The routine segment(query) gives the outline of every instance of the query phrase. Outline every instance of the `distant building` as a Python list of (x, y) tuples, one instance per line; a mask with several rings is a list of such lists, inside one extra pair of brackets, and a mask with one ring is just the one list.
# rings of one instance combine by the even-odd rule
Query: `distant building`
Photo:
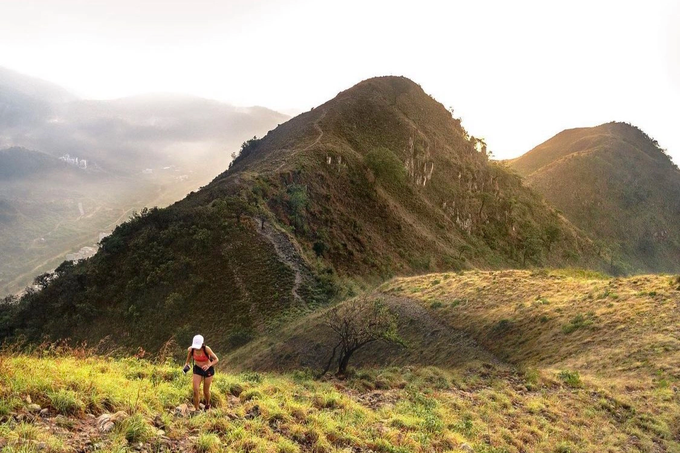
[(72, 157), (68, 154), (62, 155), (59, 159), (67, 163), (67, 164), (75, 166), (82, 169), (87, 169), (87, 160), (83, 159), (79, 159), (78, 157)]

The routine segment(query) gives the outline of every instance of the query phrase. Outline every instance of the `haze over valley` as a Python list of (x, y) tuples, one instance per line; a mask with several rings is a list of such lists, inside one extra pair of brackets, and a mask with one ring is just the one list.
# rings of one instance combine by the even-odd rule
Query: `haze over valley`
[(0, 68), (0, 232), (0, 291), (5, 295), (16, 292), (31, 282), (36, 275), (55, 268), (68, 256), (75, 258), (89, 255), (103, 235), (144, 207), (165, 206), (206, 184), (226, 167), (242, 142), (256, 135), (261, 135), (285, 120), (286, 116), (262, 107), (239, 108), (215, 101), (188, 96), (157, 94), (106, 101), (82, 100), (55, 85)]

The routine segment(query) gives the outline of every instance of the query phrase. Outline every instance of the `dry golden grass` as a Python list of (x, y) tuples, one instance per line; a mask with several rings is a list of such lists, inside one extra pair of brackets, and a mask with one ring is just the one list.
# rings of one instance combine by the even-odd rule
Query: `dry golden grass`
[[(678, 374), (678, 279), (670, 276), (639, 276), (616, 280), (580, 270), (556, 271), (508, 271), (441, 274), (395, 279), (382, 285), (376, 293), (402, 316), (401, 332), (410, 345), (403, 350), (375, 349), (370, 354), (385, 354), (387, 364), (356, 371), (346, 380), (314, 380), (308, 371), (217, 373), (213, 389), (215, 409), (192, 417), (178, 417), (173, 408), (190, 400), (190, 382), (175, 363), (154, 364), (144, 360), (93, 357), (81, 350), (49, 350), (40, 357), (8, 351), (0, 354), (0, 439), (6, 439), (5, 452), (33, 451), (76, 452), (86, 438), (98, 446), (100, 451), (132, 451), (139, 441), (147, 451), (246, 452), (462, 452), (501, 453), (540, 452), (680, 452), (680, 380)], [(318, 326), (319, 312), (280, 331), (278, 342), (310, 349), (323, 356), (328, 352), (309, 340), (323, 333)], [(130, 421), (109, 433), (96, 432), (88, 415), (120, 410), (130, 413)], [(291, 361), (292, 349), (277, 349), (274, 337), (247, 350), (263, 360)], [(46, 417), (27, 418), (29, 400), (49, 409)], [(160, 419), (164, 425), (162, 434), (153, 424)], [(440, 367), (426, 366), (426, 362), (440, 363)]]
[(529, 366), (546, 366), (578, 369), (612, 377), (653, 377), (680, 378), (680, 286), (675, 277), (663, 275), (643, 275), (626, 278), (607, 278), (598, 274), (574, 270), (546, 271), (512, 271), (436, 274), (391, 280), (380, 287), (379, 291), (389, 294), (406, 296), (436, 310), (440, 318), (453, 328), (468, 332), (486, 348), (504, 360)]
[[(269, 373), (217, 374), (213, 388), (215, 409), (189, 417), (177, 416), (174, 406), (190, 401), (190, 381), (174, 363), (155, 365), (144, 360), (128, 359), (11, 356), (1, 356), (3, 373), (0, 377), (0, 439), (5, 442), (3, 452), (73, 452), (94, 446), (96, 451), (116, 451), (273, 452), (461, 452), (503, 453), (538, 452), (680, 452), (677, 425), (678, 418), (677, 397), (668, 391), (654, 394), (647, 390), (638, 391), (661, 406), (642, 405), (635, 397), (614, 394), (599, 381), (535, 370), (518, 371), (503, 365), (484, 364), (445, 370), (432, 367), (406, 367), (359, 371), (346, 380), (315, 381), (305, 373), (273, 374)], [(90, 415), (123, 410), (131, 416), (109, 433), (98, 432)], [(50, 410), (45, 417), (28, 417), (28, 399)], [(55, 404), (52, 394), (66, 388), (71, 396)]]

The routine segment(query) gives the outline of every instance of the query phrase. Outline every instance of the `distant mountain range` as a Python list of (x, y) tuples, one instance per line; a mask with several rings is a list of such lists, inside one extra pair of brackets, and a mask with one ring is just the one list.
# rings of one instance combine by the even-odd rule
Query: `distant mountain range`
[(108, 101), (81, 100), (56, 85), (0, 68), (0, 151), (0, 188), (0, 295), (15, 292), (30, 282), (36, 274), (55, 268), (68, 253), (76, 252), (80, 247), (94, 244), (101, 233), (107, 232), (145, 206), (166, 205), (207, 183), (229, 164), (231, 157), (243, 141), (264, 133), (287, 119), (285, 115), (260, 107), (241, 108), (218, 102), (189, 96), (171, 95), (147, 95)]
[(630, 124), (613, 122), (595, 127), (574, 129), (563, 131), (519, 158), (509, 162), (510, 166), (523, 176), (530, 187), (542, 194), (549, 203), (561, 210), (568, 219), (596, 240), (599, 249), (610, 256), (610, 270), (615, 273), (658, 272), (680, 272), (680, 171), (654, 139)]

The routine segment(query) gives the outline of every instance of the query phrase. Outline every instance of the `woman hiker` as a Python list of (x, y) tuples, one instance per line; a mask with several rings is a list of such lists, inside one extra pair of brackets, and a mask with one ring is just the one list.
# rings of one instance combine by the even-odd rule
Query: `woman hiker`
[(203, 379), (203, 391), (205, 399), (205, 411), (211, 408), (211, 401), (210, 388), (215, 371), (213, 367), (219, 360), (212, 350), (204, 344), (204, 339), (202, 335), (196, 335), (193, 339), (192, 344), (188, 349), (187, 358), (185, 364), (185, 369), (188, 369), (190, 360), (193, 359), (194, 363), (193, 370), (193, 403), (196, 410), (199, 410), (200, 392), (200, 384)]

